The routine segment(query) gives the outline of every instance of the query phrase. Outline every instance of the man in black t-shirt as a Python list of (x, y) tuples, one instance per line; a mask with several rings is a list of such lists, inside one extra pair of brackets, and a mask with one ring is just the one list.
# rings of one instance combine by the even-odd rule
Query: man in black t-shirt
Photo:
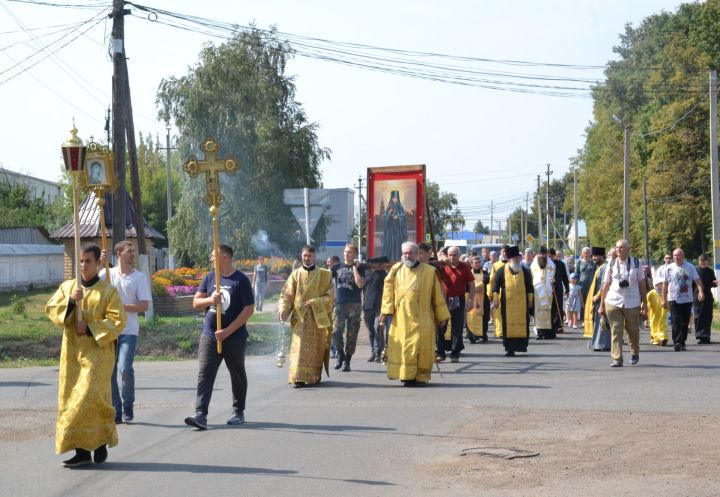
[[(233, 398), (233, 414), (226, 422), (231, 425), (244, 423), (244, 413), (247, 390), (247, 380), (244, 363), (245, 357), (245, 348), (248, 335), (246, 323), (254, 311), (254, 298), (251, 283), (245, 274), (234, 269), (232, 264), (233, 250), (227, 245), (222, 244), (219, 248), (220, 294), (215, 291), (215, 272), (210, 272), (204, 277), (193, 300), (193, 309), (206, 311), (198, 352), (199, 367), (195, 415), (185, 418), (185, 423), (202, 430), (206, 429), (208, 409), (217, 372), (223, 359), (230, 374)], [(217, 331), (216, 307), (219, 303), (222, 307), (221, 329)], [(217, 353), (217, 340), (223, 342), (222, 353)], [(210, 263), (214, 265), (214, 254), (211, 254)]]
[[(368, 331), (368, 335), (371, 352), (368, 362), (381, 362), (381, 359), (384, 347), (384, 335), (381, 331), (379, 323), (384, 281), (388, 273), (385, 269), (380, 268), (367, 272), (365, 278), (365, 284), (363, 288), (363, 315), (365, 324)], [(366, 261), (370, 264), (375, 263), (380, 264), (389, 262), (387, 257), (383, 256)]]
[[(364, 270), (358, 268), (357, 263), (358, 248), (348, 243), (344, 249), (344, 262), (332, 267), (332, 274), (335, 285), (334, 328), (332, 341), (337, 351), (337, 362), (334, 369), (349, 372), (351, 358), (355, 351), (360, 324), (361, 310), (361, 290), (365, 283)], [(345, 330), (347, 335), (344, 340)]]

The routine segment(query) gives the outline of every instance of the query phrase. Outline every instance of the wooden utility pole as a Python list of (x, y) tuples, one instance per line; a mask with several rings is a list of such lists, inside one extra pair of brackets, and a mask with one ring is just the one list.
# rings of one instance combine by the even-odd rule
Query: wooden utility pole
[(127, 112), (125, 103), (127, 82), (126, 73), (124, 69), (125, 56), (124, 43), (124, 17), (125, 13), (123, 0), (113, 0), (113, 8), (111, 16), (113, 20), (112, 39), (113, 75), (113, 132), (112, 143), (114, 172), (116, 176), (117, 186), (113, 194), (113, 208), (112, 231), (113, 245), (126, 239), (126, 177), (125, 158), (126, 142), (125, 137), (126, 129), (125, 125)]
[(713, 246), (713, 262), (716, 279), (720, 273), (720, 181), (718, 173), (717, 110), (718, 88), (717, 71), (714, 69), (710, 71), (709, 86), (709, 93), (710, 101), (709, 105), (710, 115), (710, 150), (711, 202), (712, 224)]

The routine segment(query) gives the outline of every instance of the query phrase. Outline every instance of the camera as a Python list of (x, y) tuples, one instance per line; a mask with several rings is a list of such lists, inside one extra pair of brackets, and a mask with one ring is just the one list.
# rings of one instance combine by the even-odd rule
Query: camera
[(629, 286), (629, 281), (627, 280), (623, 280), (619, 281), (619, 287), (621, 288), (625, 288)]

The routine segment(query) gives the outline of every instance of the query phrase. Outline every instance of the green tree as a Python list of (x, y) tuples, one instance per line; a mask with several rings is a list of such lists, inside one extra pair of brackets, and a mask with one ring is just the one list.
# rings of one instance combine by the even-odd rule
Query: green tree
[[(233, 153), (240, 168), (235, 176), (221, 175), (221, 189), (225, 200), (220, 209), (220, 237), (233, 245), (239, 258), (255, 255), (251, 237), (263, 229), (271, 240), (287, 253), (295, 253), (300, 243), (296, 236), (297, 222), (283, 202), (284, 188), (321, 187), (320, 162), (329, 156), (329, 150), (319, 146), (315, 124), (309, 122), (301, 105), (295, 101), (295, 87), (291, 78), (285, 74), (286, 63), (293, 53), (289, 45), (278, 38), (274, 29), (268, 32), (252, 29), (238, 34), (220, 46), (206, 46), (201, 52), (199, 61), (184, 77), (163, 79), (157, 96), (160, 118), (166, 121), (173, 120), (179, 131), (178, 145), (183, 156), (200, 155), (198, 148), (207, 136), (216, 137), (221, 147), (218, 157)], [(190, 179), (183, 175), (182, 184), (183, 194), (169, 229), (176, 252), (185, 262), (206, 261), (212, 242), (208, 210), (203, 201), (206, 190), (204, 178)], [(322, 221), (315, 232), (314, 239), (321, 239), (323, 226)]]
[[(425, 191), (430, 212), (429, 216), (432, 222), (436, 242), (446, 238), (446, 228), (453, 217), (453, 212), (456, 208), (458, 204), (457, 196), (453, 193), (449, 192), (441, 192), (438, 184), (431, 181), (427, 181)], [(429, 225), (427, 231), (429, 234)]]
[(592, 245), (609, 245), (622, 236), (623, 160), (623, 129), (611, 117), (619, 115), (624, 126), (631, 126), (630, 227), (631, 248), (641, 254), (644, 240), (643, 225), (643, 182), (647, 180), (650, 253), (655, 257), (675, 246), (682, 246), (688, 255), (693, 257), (711, 246), (708, 110), (706, 101), (708, 68), (720, 64), (720, 0), (709, 0), (703, 3), (682, 4), (675, 13), (663, 12), (645, 19), (636, 27), (628, 25), (615, 50), (621, 59), (609, 63), (605, 81), (594, 88), (594, 119), (586, 130), (586, 141), (574, 161), (579, 173), (580, 211), (587, 224)]
[[(157, 246), (167, 246), (167, 165), (166, 152), (159, 149), (165, 145), (157, 136), (154, 141), (151, 135), (144, 136), (140, 132), (138, 147), (138, 165), (144, 218), (147, 223), (166, 237), (166, 240), (157, 242)], [(178, 167), (180, 159), (177, 153), (171, 153), (171, 193), (173, 212), (175, 212), (181, 196), (181, 174)]]
[(482, 220), (478, 220), (475, 224), (473, 228), (473, 232), (475, 233), (482, 234), (488, 234), (489, 232), (489, 228), (485, 226), (482, 222)]
[(0, 227), (31, 227), (40, 226), (47, 227), (52, 217), (52, 213), (51, 209), (43, 200), (32, 197), (29, 187), (21, 183), (11, 183), (4, 179), (0, 181), (0, 212), (2, 212), (2, 216), (0, 216)]

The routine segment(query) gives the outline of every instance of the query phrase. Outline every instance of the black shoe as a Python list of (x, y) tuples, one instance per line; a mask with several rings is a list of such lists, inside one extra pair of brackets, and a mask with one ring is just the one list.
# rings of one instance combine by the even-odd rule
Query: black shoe
[(662, 339), (661, 343), (659, 344), (664, 347), (666, 345), (667, 345), (668, 340), (666, 339)]
[(368, 358), (367, 362), (376, 362), (376, 356), (374, 353)]
[(535, 340), (541, 340), (545, 338), (541, 335), (537, 335), (535, 338)]
[(416, 387), (417, 385), (417, 381), (415, 380), (402, 380), (403, 386), (406, 387)]
[(207, 429), (207, 420), (206, 416), (201, 413), (196, 413), (195, 415), (186, 417), (184, 421), (188, 425), (194, 427), (198, 429), (203, 430)]
[(639, 355), (632, 355), (631, 358), (631, 364), (634, 365), (638, 364), (639, 360)]
[(681, 351), (685, 351), (687, 350), (686, 348), (686, 344), (684, 343), (682, 343), (681, 346)]
[(446, 360), (446, 356), (444, 355), (437, 355), (435, 360), (437, 361), (435, 362), (444, 362)]
[(459, 361), (459, 357), (457, 356), (451, 356), (450, 358), (450, 362), (453, 363), (458, 363)]
[(304, 388), (306, 384), (303, 382), (295, 382), (293, 385), (294, 388)]
[(375, 363), (382, 363), (383, 361), (382, 356), (383, 355), (379, 354), (376, 356)]
[(342, 371), (345, 372), (349, 372), (351, 371), (350, 364), (349, 360), (347, 360), (343, 362), (342, 367)]
[(674, 345), (674, 349), (676, 352), (681, 350), (682, 347), (680, 343), (675, 343)]
[(337, 361), (334, 367), (335, 370), (340, 370), (343, 366), (343, 361), (341, 357), (339, 356)]
[(70, 459), (63, 461), (62, 464), (65, 467), (72, 468), (92, 464), (91, 452), (83, 449), (76, 449), (76, 455)]
[(614, 359), (610, 365), (611, 368), (618, 368), (623, 367), (623, 363), (619, 361), (615, 361)]
[(100, 464), (105, 462), (107, 459), (108, 453), (106, 445), (103, 445), (94, 450), (93, 459), (96, 464)]
[(515, 356), (515, 352), (513, 351), (507, 351), (505, 354), (506, 357), (513, 357)]

